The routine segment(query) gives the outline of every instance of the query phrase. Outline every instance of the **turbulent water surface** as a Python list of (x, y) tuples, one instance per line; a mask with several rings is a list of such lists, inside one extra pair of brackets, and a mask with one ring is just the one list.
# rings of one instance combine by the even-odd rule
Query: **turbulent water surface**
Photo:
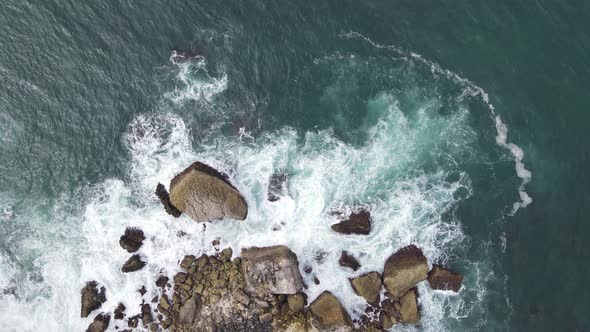
[[(578, 284), (590, 277), (590, 271), (578, 263), (590, 254), (581, 239), (587, 227), (582, 224), (590, 199), (586, 193), (588, 152), (582, 151), (583, 135), (589, 128), (584, 86), (588, 87), (590, 38), (584, 26), (590, 17), (586, 3), (570, 7), (543, 0), (527, 6), (512, 3), (380, 1), (365, 2), (211, 1), (84, 2), (52, 1), (0, 1), (0, 331), (83, 331), (93, 317), (80, 319), (80, 289), (87, 280), (96, 280), (107, 287), (106, 311), (124, 302), (130, 316), (139, 312), (141, 284), (154, 296), (156, 275), (176, 273), (178, 260), (185, 254), (213, 253), (212, 240), (220, 238), (222, 248), (286, 244), (298, 255), (300, 263), (314, 267), (321, 284), (306, 279), (310, 299), (327, 289), (342, 299), (353, 318), (363, 313), (364, 301), (353, 293), (347, 278), (382, 268), (384, 260), (397, 249), (413, 242), (420, 246), (429, 260), (453, 267), (464, 275), (464, 286), (458, 294), (431, 290), (425, 282), (418, 285), (423, 318), (418, 326), (398, 326), (393, 330), (456, 331), (497, 330), (590, 330), (588, 292)], [(248, 220), (241, 222), (227, 220), (203, 226), (184, 216), (176, 220), (166, 214), (154, 193), (157, 182), (165, 183), (196, 159), (226, 172), (249, 203)], [(370, 236), (344, 236), (330, 231), (334, 211), (349, 211), (358, 206), (370, 208), (374, 226)], [(122, 274), (119, 268), (129, 255), (118, 246), (119, 237), (127, 226), (141, 227), (148, 237), (140, 251), (150, 264), (138, 273)], [(288, 174), (289, 196), (273, 203), (266, 200), (268, 182), (274, 173)], [(363, 268), (353, 273), (337, 264), (342, 249), (358, 253)], [(175, 49), (197, 53), (190, 61), (175, 63)]]

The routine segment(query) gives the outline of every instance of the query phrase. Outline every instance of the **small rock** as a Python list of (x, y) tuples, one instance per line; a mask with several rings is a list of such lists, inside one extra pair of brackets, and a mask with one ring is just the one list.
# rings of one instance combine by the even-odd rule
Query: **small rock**
[(124, 319), (125, 315), (124, 313), (126, 309), (126, 307), (121, 303), (120, 302), (116, 308), (115, 307), (114, 314), (114, 319), (119, 320), (120, 320)]
[(293, 312), (296, 313), (303, 311), (305, 304), (305, 299), (303, 295), (299, 293), (298, 294), (288, 295), (288, 296), (287, 300), (289, 309)]
[(231, 257), (233, 253), (232, 249), (228, 247), (228, 248), (223, 249), (221, 253), (221, 256), (224, 262), (230, 261)]
[(313, 317), (312, 322), (317, 329), (322, 330), (334, 330), (338, 329), (341, 331), (352, 331), (353, 324), (348, 313), (336, 297), (326, 290), (311, 303), (310, 307)]
[(147, 291), (145, 287), (146, 286), (142, 286), (138, 291), (141, 295), (141, 296), (145, 295)]
[(414, 287), (417, 283), (426, 279), (428, 271), (428, 265), (427, 260), (420, 249), (414, 245), (410, 245), (399, 250), (389, 257), (385, 263), (383, 275), (383, 283), (388, 293), (395, 299), (399, 298), (407, 292), (410, 288)]
[(104, 332), (108, 328), (110, 319), (110, 315), (102, 313), (100, 313), (95, 317), (93, 322), (91, 323), (86, 331), (87, 332)]
[(381, 276), (378, 272), (371, 272), (355, 278), (351, 279), (351, 284), (353, 289), (356, 294), (363, 297), (368, 303), (373, 304), (378, 304), (380, 292), (382, 287)]
[(356, 258), (348, 253), (347, 251), (342, 251), (341, 258), (340, 256), (339, 263), (341, 266), (350, 268), (354, 271), (358, 270), (360, 266), (360, 264)]
[(185, 282), (187, 278), (187, 274), (182, 272), (180, 272), (176, 274), (173, 279), (175, 284), (180, 284)]
[(270, 180), (267, 197), (268, 201), (273, 202), (277, 201), (283, 196), (287, 193), (287, 178), (286, 174), (273, 174)]
[(157, 287), (164, 288), (168, 282), (169, 278), (166, 276), (160, 276), (156, 281), (155, 283)]
[(137, 328), (138, 324), (139, 317), (137, 316), (133, 316), (128, 319), (128, 326), (132, 328)]
[(176, 218), (180, 217), (181, 213), (177, 208), (173, 206), (170, 200), (169, 194), (163, 184), (159, 183), (158, 184), (156, 190), (156, 194), (159, 199), (164, 206), (166, 212), (170, 215)]
[(241, 289), (236, 289), (232, 294), (232, 295), (238, 302), (243, 304), (247, 306), (250, 301), (250, 300), (249, 296), (244, 293)]
[(461, 287), (463, 278), (461, 274), (454, 272), (439, 265), (434, 264), (432, 270), (428, 274), (428, 281), (432, 289), (443, 290), (451, 290), (457, 293)]
[(150, 306), (149, 304), (143, 304), (141, 308), (141, 313), (142, 324), (145, 325), (146, 325), (152, 322), (154, 320), (153, 319)]
[(125, 262), (121, 270), (125, 273), (134, 272), (139, 270), (143, 268), (146, 264), (146, 262), (142, 261), (140, 256), (138, 254), (134, 254)]
[(370, 212), (365, 210), (360, 211), (351, 213), (348, 219), (345, 220), (331, 226), (332, 230), (340, 233), (347, 234), (354, 234), (369, 235), (371, 228), (371, 223)]
[(260, 314), (259, 318), (261, 322), (270, 322), (272, 319), (272, 314), (270, 313), (265, 313), (261, 315)]
[(130, 253), (136, 252), (141, 246), (145, 238), (144, 234), (142, 230), (137, 228), (126, 228), (124, 235), (121, 236), (119, 243), (122, 248), (126, 250)]
[(106, 291), (104, 286), (99, 287), (97, 281), (89, 281), (81, 291), (81, 317), (86, 317), (94, 310), (99, 308), (106, 300)]

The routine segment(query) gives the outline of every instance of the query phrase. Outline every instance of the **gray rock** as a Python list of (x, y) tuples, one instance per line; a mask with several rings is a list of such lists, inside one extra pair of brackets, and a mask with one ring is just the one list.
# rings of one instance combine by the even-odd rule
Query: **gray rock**
[(247, 205), (245, 200), (236, 188), (228, 181), (227, 176), (225, 176), (213, 168), (200, 162), (195, 162), (182, 172), (173, 178), (170, 187), (170, 201), (177, 209), (186, 214), (196, 221), (203, 222), (228, 218), (238, 220), (244, 220), (247, 215)]
[(106, 300), (106, 292), (104, 286), (99, 287), (97, 281), (89, 281), (81, 291), (81, 317), (86, 317), (94, 310), (99, 308)]
[(246, 290), (251, 293), (260, 296), (264, 296), (270, 293), (275, 294), (295, 294), (301, 291), (303, 287), (303, 282), (299, 270), (297, 256), (288, 248), (284, 246), (273, 246), (261, 248), (254, 247), (242, 250), (242, 266), (246, 284)]

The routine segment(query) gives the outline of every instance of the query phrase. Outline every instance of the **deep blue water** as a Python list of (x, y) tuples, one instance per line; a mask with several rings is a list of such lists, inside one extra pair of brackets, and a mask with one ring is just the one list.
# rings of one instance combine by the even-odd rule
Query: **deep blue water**
[[(590, 331), (588, 292), (590, 246), (586, 245), (590, 200), (589, 151), (585, 143), (590, 127), (587, 92), (590, 81), (590, 3), (582, 1), (362, 1), (242, 1), (118, 1), (90, 2), (50, 0), (46, 1), (0, 1), (0, 290), (0, 327), (4, 330), (33, 330), (43, 321), (49, 330), (78, 330), (88, 322), (77, 318), (79, 307), (59, 302), (74, 300), (84, 279), (100, 268), (92, 260), (111, 249), (90, 250), (92, 230), (110, 230), (115, 234), (133, 217), (102, 202), (120, 194), (131, 207), (159, 207), (144, 187), (185, 167), (190, 156), (208, 158), (230, 172), (241, 190), (259, 198), (266, 167), (285, 167), (294, 174), (295, 206), (310, 204), (301, 192), (315, 181), (321, 184), (322, 201), (374, 205), (383, 236), (373, 238), (386, 253), (408, 241), (431, 246), (430, 258), (441, 260), (466, 275), (465, 289), (456, 297), (426, 294), (422, 310), (443, 310), (417, 329), (426, 330)], [(514, 152), (497, 139), (496, 115), (508, 127), (508, 141), (523, 151), (522, 161), (532, 177), (517, 175)], [(180, 67), (169, 60), (174, 49), (193, 50), (200, 58)], [(106, 274), (102, 283), (113, 282), (121, 299), (127, 297), (123, 281)], [(513, 204), (523, 201), (518, 191), (526, 192), (533, 202), (513, 213)], [(115, 227), (95, 217), (94, 210), (119, 223)], [(308, 238), (310, 248), (319, 244), (317, 238)], [(269, 157), (268, 165), (256, 163)]]

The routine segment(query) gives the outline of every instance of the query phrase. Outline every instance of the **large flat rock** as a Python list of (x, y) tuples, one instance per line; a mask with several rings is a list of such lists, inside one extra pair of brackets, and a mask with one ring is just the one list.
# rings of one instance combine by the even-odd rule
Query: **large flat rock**
[(290, 249), (285, 246), (274, 246), (261, 248), (255, 247), (242, 250), (242, 265), (247, 291), (260, 296), (265, 296), (269, 294), (295, 294), (301, 291), (303, 287), (303, 282), (299, 270), (297, 256)]
[(313, 318), (312, 322), (315, 327), (321, 331), (352, 331), (353, 324), (348, 313), (337, 298), (328, 291), (324, 291), (311, 303), (310, 308)]
[(383, 278), (383, 283), (387, 291), (392, 298), (398, 299), (419, 282), (427, 279), (428, 267), (427, 259), (419, 248), (414, 245), (409, 245), (399, 250), (389, 257), (385, 263)]
[(199, 162), (195, 162), (182, 172), (172, 179), (170, 187), (170, 201), (173, 206), (196, 221), (201, 222), (224, 219), (245, 220), (248, 210), (246, 201), (236, 188), (230, 183), (226, 176), (209, 166)]

